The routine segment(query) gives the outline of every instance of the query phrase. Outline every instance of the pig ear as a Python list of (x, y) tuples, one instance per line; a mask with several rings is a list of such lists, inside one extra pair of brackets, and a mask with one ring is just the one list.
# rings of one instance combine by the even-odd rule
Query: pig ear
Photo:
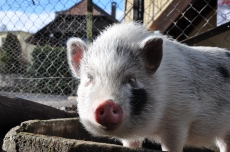
[(80, 78), (80, 62), (82, 58), (83, 52), (87, 50), (87, 46), (86, 46), (85, 42), (78, 38), (70, 38), (67, 42), (67, 53), (68, 63), (70, 67), (72, 73), (76, 78)]
[(157, 70), (160, 65), (162, 59), (163, 53), (163, 40), (160, 38), (155, 38), (151, 37), (144, 40), (141, 46), (141, 51), (143, 55), (145, 62), (147, 68), (149, 72), (153, 74)]

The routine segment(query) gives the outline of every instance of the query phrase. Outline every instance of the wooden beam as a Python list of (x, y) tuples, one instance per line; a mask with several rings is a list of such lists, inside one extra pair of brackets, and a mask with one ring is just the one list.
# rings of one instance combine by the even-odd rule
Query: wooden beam
[(162, 33), (164, 33), (170, 26), (181, 14), (189, 5), (193, 0), (188, 0), (184, 1), (178, 0), (173, 0), (169, 6), (164, 10), (158, 18), (154, 20), (154, 22), (149, 26), (149, 30), (153, 31), (154, 30), (158, 30)]
[(188, 45), (193, 45), (204, 40), (208, 40), (207, 39), (220, 34), (229, 30), (230, 30), (230, 22), (228, 22), (226, 23), (221, 25), (217, 27), (211, 29), (198, 35), (191, 37), (185, 40), (181, 41), (182, 43), (186, 43)]

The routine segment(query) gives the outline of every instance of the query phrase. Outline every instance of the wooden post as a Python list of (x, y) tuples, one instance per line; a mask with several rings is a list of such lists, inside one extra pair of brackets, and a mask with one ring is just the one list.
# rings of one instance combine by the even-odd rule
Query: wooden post
[(93, 36), (92, 27), (92, 23), (93, 9), (93, 5), (92, 0), (87, 0), (87, 42), (89, 43), (93, 41)]

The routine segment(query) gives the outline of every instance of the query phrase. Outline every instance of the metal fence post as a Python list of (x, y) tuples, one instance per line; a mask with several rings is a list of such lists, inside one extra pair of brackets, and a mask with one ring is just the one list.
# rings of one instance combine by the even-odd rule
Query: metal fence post
[(143, 23), (143, 19), (144, 7), (144, 0), (134, 0), (133, 3), (134, 4), (133, 7), (134, 11), (133, 12), (133, 20), (135, 21), (139, 21), (137, 22)]

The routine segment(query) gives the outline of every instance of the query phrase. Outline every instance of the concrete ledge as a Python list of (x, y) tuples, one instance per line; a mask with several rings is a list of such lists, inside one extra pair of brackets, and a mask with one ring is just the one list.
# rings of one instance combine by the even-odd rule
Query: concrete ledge
[(92, 137), (88, 132), (84, 130), (78, 118), (69, 118), (67, 119), (38, 120), (28, 121), (21, 123), (21, 125), (13, 128), (7, 133), (4, 139), (3, 147), (2, 147), (4, 151), (17, 152), (33, 151), (40, 152), (45, 151), (76, 152), (74, 151), (81, 152), (85, 152), (89, 151), (98, 152), (106, 151), (117, 152), (148, 152), (152, 151), (153, 152), (158, 152), (155, 150), (150, 150), (142, 148), (136, 149), (129, 148), (121, 146), (114, 144), (120, 144), (117, 142), (115, 142), (106, 138), (102, 138)]

